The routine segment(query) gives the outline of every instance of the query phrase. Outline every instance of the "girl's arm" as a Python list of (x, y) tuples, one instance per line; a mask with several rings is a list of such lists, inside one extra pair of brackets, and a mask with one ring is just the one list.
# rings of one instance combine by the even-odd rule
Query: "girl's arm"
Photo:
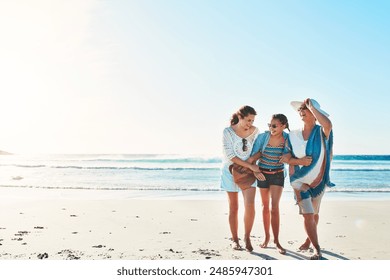
[(247, 162), (253, 164), (260, 158), (261, 154), (261, 153), (259, 150), (258, 152), (254, 154), (249, 158), (246, 160)]
[(291, 155), (291, 153), (286, 153), (288, 154), (285, 154), (281, 157), (280, 162), (285, 163), (291, 165), (297, 165), (308, 166), (310, 165), (312, 161), (312, 157), (311, 156), (307, 156), (300, 158), (296, 158)]

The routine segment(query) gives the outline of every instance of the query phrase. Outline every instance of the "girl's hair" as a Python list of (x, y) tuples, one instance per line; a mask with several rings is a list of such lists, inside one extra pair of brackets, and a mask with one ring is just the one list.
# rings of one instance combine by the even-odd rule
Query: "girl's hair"
[(287, 128), (289, 132), (290, 131), (287, 117), (283, 114), (274, 114), (273, 116), (272, 114), (272, 119), (276, 119), (280, 121), (279, 122), (283, 125), (286, 125), (286, 130)]
[(230, 122), (231, 125), (234, 125), (238, 123), (239, 121), (239, 116), (242, 118), (246, 117), (249, 115), (257, 115), (255, 109), (247, 105), (243, 106), (242, 106), (237, 112), (232, 115)]

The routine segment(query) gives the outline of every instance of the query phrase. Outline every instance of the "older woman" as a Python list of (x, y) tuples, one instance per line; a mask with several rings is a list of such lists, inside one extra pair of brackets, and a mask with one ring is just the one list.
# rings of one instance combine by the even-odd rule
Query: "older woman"
[(303, 123), (303, 128), (291, 131), (289, 136), (291, 145), (292, 153), (283, 158), (283, 162), (289, 163), (290, 167), (290, 183), (294, 190), (300, 213), (304, 219), (304, 225), (307, 235), (306, 241), (300, 247), (301, 251), (309, 249), (310, 244), (313, 244), (316, 252), (310, 259), (316, 260), (321, 259), (321, 251), (318, 239), (317, 227), (319, 219), (319, 212), (321, 201), (325, 191), (325, 186), (333, 186), (329, 177), (330, 163), (332, 156), (333, 137), (332, 128), (332, 124), (327, 113), (321, 108), (319, 103), (313, 99), (308, 98), (303, 101), (295, 101), (291, 102), (292, 107), (298, 112)]

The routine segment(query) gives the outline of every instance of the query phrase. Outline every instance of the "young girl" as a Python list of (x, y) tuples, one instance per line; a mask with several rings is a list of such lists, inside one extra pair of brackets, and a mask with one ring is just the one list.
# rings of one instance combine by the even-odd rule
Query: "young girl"
[(279, 208), (279, 204), (283, 189), (285, 177), (284, 170), (284, 164), (280, 160), (283, 154), (288, 153), (287, 143), (288, 139), (288, 134), (284, 132), (284, 129), (289, 129), (288, 121), (286, 116), (282, 114), (274, 114), (269, 124), (269, 131), (263, 133), (258, 136), (254, 144), (250, 161), (258, 159), (258, 165), (260, 168), (260, 172), (254, 173), (257, 179), (257, 186), (259, 187), (262, 201), (262, 207), (263, 223), (265, 235), (265, 239), (261, 246), (262, 248), (266, 248), (270, 239), (270, 227), (271, 225), (274, 238), (274, 242), (280, 254), (285, 254), (286, 250), (280, 245), (279, 238), (279, 227), (280, 221)]

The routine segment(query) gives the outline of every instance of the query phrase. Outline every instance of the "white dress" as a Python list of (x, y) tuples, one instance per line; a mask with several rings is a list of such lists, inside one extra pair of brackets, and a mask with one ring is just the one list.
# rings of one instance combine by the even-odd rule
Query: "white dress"
[[(253, 144), (258, 134), (258, 128), (256, 128), (252, 134), (245, 138), (247, 141), (246, 145), (248, 150), (244, 151), (243, 148), (243, 138), (239, 137), (235, 132), (232, 127), (226, 127), (223, 132), (223, 156), (221, 172), (221, 189), (230, 192), (239, 192), (240, 190), (237, 184), (234, 183), (232, 175), (229, 170), (229, 166), (234, 163), (231, 160), (232, 158), (237, 157), (244, 161), (249, 158), (253, 147)], [(255, 182), (252, 187), (256, 187), (256, 182)]]

